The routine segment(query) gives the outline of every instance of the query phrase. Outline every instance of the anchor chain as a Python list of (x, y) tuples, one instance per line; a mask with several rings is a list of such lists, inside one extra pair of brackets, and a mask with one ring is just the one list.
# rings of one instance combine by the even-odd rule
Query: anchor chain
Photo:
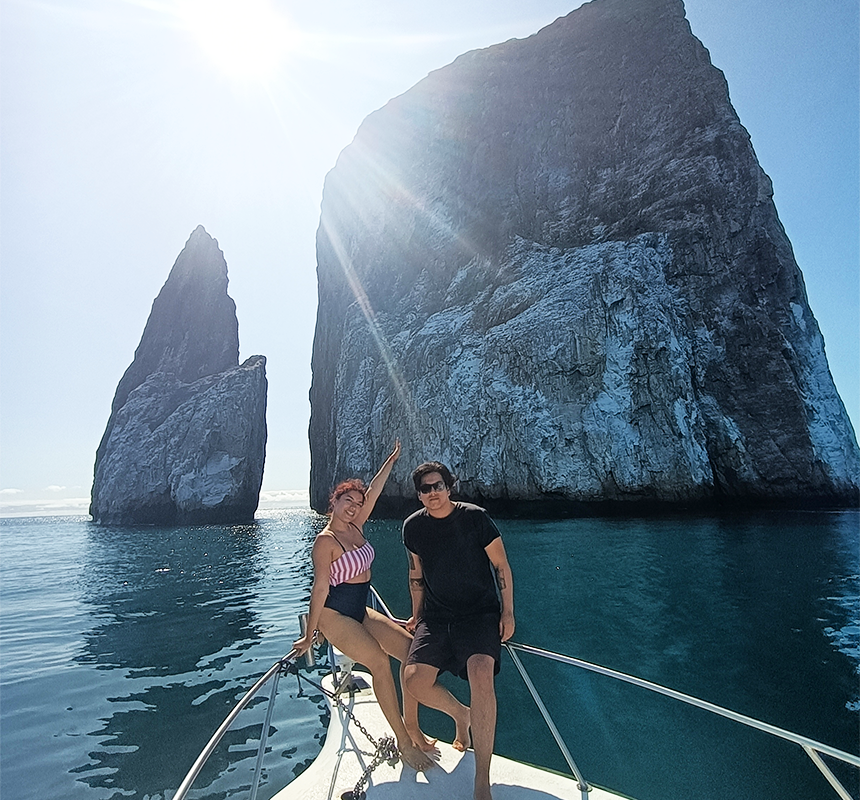
[(393, 737), (385, 736), (375, 745), (376, 751), (374, 758), (364, 771), (351, 792), (347, 791), (342, 795), (341, 800), (364, 800), (365, 796), (363, 788), (369, 781), (370, 775), (383, 761), (387, 761), (390, 767), (394, 767), (401, 756)]
[(293, 662), (285, 662), (282, 668), (286, 671), (295, 674), (300, 682), (305, 681), (331, 699), (337, 707), (345, 713), (350, 720), (368, 740), (374, 749), (374, 758), (366, 768), (352, 791), (344, 792), (340, 800), (364, 800), (365, 796), (363, 788), (368, 782), (373, 771), (385, 761), (392, 767), (396, 765), (401, 755), (393, 736), (384, 736), (377, 742), (352, 712), (342, 701), (338, 695), (329, 691), (300, 673), (298, 665)]

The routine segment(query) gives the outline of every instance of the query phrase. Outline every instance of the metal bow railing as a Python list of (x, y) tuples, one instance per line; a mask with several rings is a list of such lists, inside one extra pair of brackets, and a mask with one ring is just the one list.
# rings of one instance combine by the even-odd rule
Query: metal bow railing
[[(526, 685), (573, 775), (584, 800), (590, 788), (580, 772), (517, 652), (527, 653), (573, 666), (628, 683), (677, 700), (796, 744), (807, 754), (842, 800), (854, 800), (822, 759), (822, 754), (860, 769), (860, 757), (708, 702), (646, 680), (579, 659), (528, 645), (508, 641), (504, 645)], [(249, 800), (256, 799), (280, 674), (293, 668), (297, 651), (292, 650), (269, 669), (242, 698), (219, 727), (196, 760), (171, 800), (183, 800), (208, 759), (239, 714), (266, 684), (272, 681), (266, 717), (261, 734)], [(371, 587), (372, 606), (400, 624), (405, 622), (393, 616), (375, 589)], [(330, 659), (333, 666), (335, 661), (330, 650)], [(306, 621), (300, 618), (303, 626)]]
[(842, 800), (854, 800), (841, 783), (823, 761), (820, 755), (826, 755), (860, 769), (860, 756), (853, 755), (813, 740), (711, 703), (643, 679), (582, 660), (534, 647), (508, 641), (505, 646), (521, 675), (572, 772), (577, 779), (584, 798), (588, 788), (572, 759), (536, 689), (515, 651), (530, 653), (545, 658), (574, 666), (635, 685), (680, 701), (799, 745), (815, 764)]
[(220, 725), (196, 760), (173, 796), (171, 800), (185, 800), (187, 794), (206, 762), (239, 714), (269, 681), (273, 681), (268, 703), (266, 718), (263, 725), (249, 800), (255, 800), (259, 785), (268, 734), (271, 722), (280, 675), (295, 661), (296, 651), (292, 651), (275, 663), (251, 688), (241, 699)]

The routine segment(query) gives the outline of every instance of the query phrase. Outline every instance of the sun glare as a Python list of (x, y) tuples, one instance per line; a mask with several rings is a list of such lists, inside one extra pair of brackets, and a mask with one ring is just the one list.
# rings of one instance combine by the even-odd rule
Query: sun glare
[(210, 60), (231, 79), (264, 79), (272, 75), (291, 48), (291, 40), (294, 35), (286, 18), (277, 11), (269, 0), (179, 0), (179, 11), (184, 25)]

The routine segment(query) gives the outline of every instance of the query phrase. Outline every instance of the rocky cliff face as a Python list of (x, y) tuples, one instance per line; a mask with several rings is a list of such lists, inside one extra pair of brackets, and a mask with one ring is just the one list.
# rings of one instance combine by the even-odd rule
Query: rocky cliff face
[(257, 507), (265, 460), (267, 386), (264, 356), (253, 356), (239, 366), (238, 324), (233, 300), (227, 295), (227, 265), (216, 241), (200, 226), (192, 234), (154, 303), (134, 359), (118, 385), (106, 431), (97, 452), (90, 512), (96, 522), (119, 524), (191, 524), (224, 523), (252, 520)]
[[(403, 464), (432, 458), (446, 461), (461, 477), (461, 494), (474, 500), (555, 503), (561, 510), (579, 503), (642, 501), (685, 503), (721, 498), (857, 504), (860, 458), (854, 434), (830, 376), (821, 335), (808, 305), (803, 280), (774, 206), (771, 186), (729, 101), (725, 79), (688, 27), (681, 0), (595, 0), (530, 37), (463, 55), (369, 117), (327, 178), (318, 241), (319, 310), (314, 344), (310, 434), (312, 506), (323, 508), (331, 484), (348, 475), (371, 475), (397, 435), (404, 441)], [(406, 469), (396, 471), (387, 488), (389, 504), (413, 494)]]

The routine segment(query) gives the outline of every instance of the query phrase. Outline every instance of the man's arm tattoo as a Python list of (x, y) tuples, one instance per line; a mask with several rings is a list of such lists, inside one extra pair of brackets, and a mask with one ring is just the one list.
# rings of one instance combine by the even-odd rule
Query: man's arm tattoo
[(503, 569), (497, 566), (495, 569), (497, 581), (500, 590), (505, 589), (507, 585), (505, 577), (505, 573)]

